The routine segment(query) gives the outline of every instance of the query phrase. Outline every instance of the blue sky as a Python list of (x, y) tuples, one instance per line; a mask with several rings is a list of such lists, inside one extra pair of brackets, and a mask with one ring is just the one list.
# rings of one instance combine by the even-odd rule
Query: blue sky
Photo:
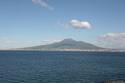
[[(106, 47), (110, 47), (114, 46), (116, 48), (124, 48), (125, 44), (125, 14), (125, 0), (0, 0), (0, 49), (9, 48), (32, 46), (36, 45), (45, 44), (64, 39), (65, 38), (71, 38), (88, 42)], [(122, 45), (117, 45), (117, 44), (121, 44)], [(90, 27), (87, 26), (90, 25)]]

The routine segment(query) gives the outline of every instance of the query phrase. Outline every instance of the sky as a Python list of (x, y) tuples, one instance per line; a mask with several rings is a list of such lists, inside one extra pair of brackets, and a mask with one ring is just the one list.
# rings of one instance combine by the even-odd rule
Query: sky
[(110, 48), (125, 48), (125, 0), (0, 0), (0, 49), (16, 48), (32, 46), (38, 45), (42, 45), (62, 40), (66, 38), (73, 38), (73, 39), (87, 42), (100, 46)]

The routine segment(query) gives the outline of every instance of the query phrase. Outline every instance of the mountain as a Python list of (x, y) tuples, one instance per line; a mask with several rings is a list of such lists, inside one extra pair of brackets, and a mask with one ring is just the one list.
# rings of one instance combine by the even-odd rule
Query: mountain
[(95, 46), (95, 45), (81, 41), (77, 41), (72, 39), (65, 39), (59, 42), (57, 42), (50, 44), (46, 45), (32, 46), (34, 47), (21, 48), (24, 50), (39, 50), (54, 51), (75, 51), (90, 50), (98, 50), (103, 49), (103, 48)]

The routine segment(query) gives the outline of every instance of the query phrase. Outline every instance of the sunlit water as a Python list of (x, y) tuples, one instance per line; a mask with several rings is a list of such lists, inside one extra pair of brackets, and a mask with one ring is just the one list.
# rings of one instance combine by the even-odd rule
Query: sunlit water
[(17, 51), (13, 52), (7, 51), (1, 51), (0, 54), (0, 83), (100, 83), (101, 81), (108, 80), (120, 79), (125, 80), (125, 53), (106, 53), (88, 52), (21, 52)]

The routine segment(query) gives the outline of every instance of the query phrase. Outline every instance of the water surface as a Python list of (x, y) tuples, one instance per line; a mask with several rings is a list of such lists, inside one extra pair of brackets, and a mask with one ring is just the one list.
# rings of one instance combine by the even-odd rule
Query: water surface
[(125, 53), (109, 53), (99, 52), (101, 53), (95, 52), (40, 52), (34, 51), (36, 52), (31, 51), (27, 52), (19, 51), (0, 51), (0, 83), (100, 83), (101, 81), (108, 80), (121, 79), (125, 80)]

